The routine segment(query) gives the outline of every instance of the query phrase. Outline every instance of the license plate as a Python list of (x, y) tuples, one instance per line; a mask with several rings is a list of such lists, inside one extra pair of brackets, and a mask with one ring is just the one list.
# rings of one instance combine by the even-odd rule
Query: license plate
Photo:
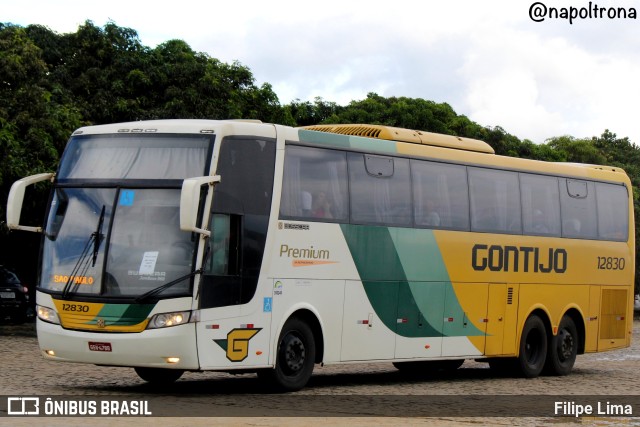
[(90, 351), (111, 352), (112, 350), (111, 343), (105, 342), (89, 342), (88, 345), (89, 345), (89, 349)]
[(15, 294), (12, 292), (0, 292), (0, 298), (11, 299), (15, 299)]

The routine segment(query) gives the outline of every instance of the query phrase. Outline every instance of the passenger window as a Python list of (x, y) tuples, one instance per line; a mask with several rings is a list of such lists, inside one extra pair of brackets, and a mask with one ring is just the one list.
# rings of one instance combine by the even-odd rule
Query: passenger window
[(599, 238), (606, 240), (623, 241), (627, 241), (628, 237), (628, 225), (629, 221), (628, 208), (628, 195), (626, 187), (622, 185), (618, 185), (602, 183), (596, 183), (597, 210)]
[(520, 174), (520, 181), (522, 202), (523, 228), (525, 234), (548, 236), (559, 236), (561, 232), (560, 209), (560, 198), (557, 178), (553, 177), (527, 174)]
[(471, 197), (471, 227), (473, 231), (508, 233), (518, 234), (522, 233), (521, 220), (521, 210), (518, 179), (518, 173), (512, 172), (469, 167), (468, 171)]
[(414, 215), (416, 225), (423, 227), (462, 230), (469, 230), (469, 206), (466, 168), (462, 166), (411, 160), (414, 202)]
[(372, 224), (381, 224), (395, 226), (412, 226), (412, 218), (409, 167), (409, 161), (405, 159), (349, 153), (348, 158), (351, 201), (351, 218), (353, 223)]
[(280, 216), (284, 218), (297, 219), (308, 219), (335, 222), (347, 222), (348, 216), (347, 170), (346, 153), (332, 150), (293, 146), (287, 146), (287, 151), (285, 159)]
[(595, 185), (593, 182), (567, 179), (560, 179), (562, 189), (561, 194), (562, 230), (562, 237), (573, 238), (593, 239), (597, 238)]

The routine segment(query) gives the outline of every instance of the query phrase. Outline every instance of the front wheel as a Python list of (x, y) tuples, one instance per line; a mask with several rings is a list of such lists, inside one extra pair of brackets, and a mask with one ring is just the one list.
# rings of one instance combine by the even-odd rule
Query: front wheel
[(545, 366), (545, 373), (552, 375), (562, 376), (567, 375), (571, 372), (577, 356), (578, 338), (577, 331), (575, 323), (571, 317), (565, 315), (561, 320), (557, 334), (550, 339), (550, 347)]
[(279, 337), (276, 356), (276, 364), (274, 369), (262, 370), (258, 372), (258, 376), (278, 391), (296, 391), (301, 389), (306, 385), (312, 374), (315, 361), (315, 343), (312, 330), (305, 322), (297, 318), (292, 318), (286, 322)]
[(516, 366), (521, 375), (526, 378), (534, 378), (540, 375), (545, 365), (545, 361), (547, 356), (547, 337), (545, 325), (541, 318), (536, 315), (532, 315), (526, 321), (523, 328), (519, 349), (519, 355), (516, 361)]
[(181, 377), (184, 372), (183, 370), (170, 369), (156, 368), (151, 368), (135, 367), (135, 371), (141, 379), (148, 382), (152, 384), (161, 385), (171, 384), (176, 381)]

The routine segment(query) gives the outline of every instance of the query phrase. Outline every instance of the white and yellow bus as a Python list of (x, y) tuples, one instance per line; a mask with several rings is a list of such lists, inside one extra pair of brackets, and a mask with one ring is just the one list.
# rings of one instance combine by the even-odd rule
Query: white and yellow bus
[[(578, 354), (628, 347), (631, 339), (635, 249), (631, 183), (624, 171), (613, 167), (550, 163), (498, 156), (483, 141), (382, 126), (348, 125), (295, 128), (249, 121), (164, 120), (84, 127), (72, 133), (57, 172), (25, 178), (12, 185), (6, 217), (10, 228), (42, 232), (41, 267), (37, 296), (39, 345), (45, 359), (135, 368), (140, 377), (153, 383), (177, 380), (184, 371), (253, 371), (283, 391), (303, 388), (317, 363), (392, 362), (400, 370), (456, 369), (465, 359), (484, 359), (495, 369), (509, 369), (527, 377), (569, 374)], [(53, 186), (44, 228), (19, 225), (20, 213), (26, 186), (49, 179)]]

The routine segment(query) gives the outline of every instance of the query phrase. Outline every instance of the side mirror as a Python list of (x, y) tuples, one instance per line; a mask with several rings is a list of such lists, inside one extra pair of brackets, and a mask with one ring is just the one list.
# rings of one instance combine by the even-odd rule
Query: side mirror
[(190, 231), (210, 236), (210, 231), (197, 227), (197, 215), (199, 210), (201, 186), (206, 184), (211, 186), (220, 181), (220, 175), (206, 176), (185, 179), (182, 186), (180, 204), (180, 229), (184, 231)]
[(10, 190), (7, 203), (7, 225), (10, 230), (21, 230), (35, 232), (42, 232), (42, 227), (23, 226), (19, 225), (24, 196), (27, 187), (36, 183), (48, 180), (52, 180), (55, 174), (53, 173), (43, 173), (41, 174), (33, 175), (14, 182)]

